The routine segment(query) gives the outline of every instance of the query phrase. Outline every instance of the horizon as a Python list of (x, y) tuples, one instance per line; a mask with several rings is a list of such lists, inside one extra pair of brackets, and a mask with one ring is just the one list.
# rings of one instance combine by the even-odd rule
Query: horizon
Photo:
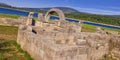
[(16, 0), (0, 0), (1, 3), (3, 3), (13, 6), (18, 7), (22, 7), (35, 8), (39, 8), (54, 7), (68, 7), (78, 10), (79, 12), (83, 12), (95, 14), (108, 15), (120, 15), (120, 7), (119, 9), (120, 4), (119, 3), (120, 1), (110, 0), (103, 1), (99, 0), (80, 0), (76, 1), (72, 0), (65, 0), (63, 1), (59, 0), (55, 1), (57, 0), (51, 0), (47, 1), (41, 0), (37, 1), (31, 0), (29, 2), (24, 0), (18, 0), (20, 1)]

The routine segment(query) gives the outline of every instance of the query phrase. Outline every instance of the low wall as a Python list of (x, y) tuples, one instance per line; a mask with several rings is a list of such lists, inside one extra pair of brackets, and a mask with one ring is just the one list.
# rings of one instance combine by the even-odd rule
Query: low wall
[(0, 25), (11, 26), (17, 26), (22, 24), (26, 24), (24, 23), (27, 18), (23, 17), (21, 17), (18, 19), (6, 18), (0, 18)]
[(28, 52), (33, 57), (37, 60), (87, 60), (88, 56), (87, 54), (88, 48), (85, 46), (74, 46), (62, 45), (64, 46), (57, 44), (55, 44), (47, 40), (46, 39), (46, 38), (36, 34), (30, 31), (33, 31), (30, 29), (33, 29), (29, 26), (22, 26), (22, 24), (19, 28), (18, 35), (17, 43), (21, 45), (21, 48)]

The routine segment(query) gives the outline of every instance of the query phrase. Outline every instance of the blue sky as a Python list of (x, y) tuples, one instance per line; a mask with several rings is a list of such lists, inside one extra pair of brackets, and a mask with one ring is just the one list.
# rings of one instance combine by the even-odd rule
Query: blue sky
[(78, 10), (83, 12), (87, 12), (96, 14), (100, 14), (113, 15), (120, 15), (120, 0), (0, 0), (0, 2), (9, 4), (10, 5), (20, 7), (32, 7), (37, 8), (52, 7), (71, 7)]

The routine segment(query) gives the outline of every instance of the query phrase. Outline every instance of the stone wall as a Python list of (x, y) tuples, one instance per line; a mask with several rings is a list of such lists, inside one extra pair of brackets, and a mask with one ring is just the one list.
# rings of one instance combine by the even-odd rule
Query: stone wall
[(18, 19), (6, 18), (0, 18), (0, 25), (11, 26), (17, 26), (22, 24), (26, 24), (23, 22), (27, 22), (24, 20), (28, 19), (25, 17), (21, 17)]
[(87, 60), (87, 50), (88, 50), (87, 46), (73, 46), (63, 45), (55, 44), (47, 40), (46, 37), (41, 36), (32, 32), (30, 31), (32, 31), (30, 27), (21, 25), (18, 32), (18, 37), (17, 41), (21, 46), (21, 48), (28, 52), (32, 56), (37, 60), (79, 60), (79, 59), (83, 60)]
[[(64, 32), (63, 33), (54, 31), (54, 32), (50, 30), (46, 29), (44, 30), (43, 28), (32, 26), (33, 27), (29, 26), (21, 25), (19, 28), (18, 34), (18, 38), (17, 41), (21, 46), (21, 48), (28, 52), (32, 56), (37, 60), (66, 60), (80, 60), (78, 59), (85, 60), (97, 60), (103, 57), (103, 56), (108, 54), (109, 46), (108, 47), (109, 40), (112, 38), (108, 38), (111, 36), (105, 34), (95, 33), (91, 33), (81, 32), (80, 34), (76, 34), (70, 35)], [(35, 31), (34, 33), (32, 30), (35, 30)], [(40, 29), (38, 30), (35, 29)], [(63, 38), (62, 36), (63, 34)], [(40, 33), (41, 32), (43, 33)]]
[[(48, 20), (51, 14), (51, 12), (55, 12), (59, 9), (51, 9), (44, 18), (41, 13), (40, 15), (39, 13), (38, 21), (35, 21), (35, 26), (33, 26), (31, 25), (32, 21), (31, 18), (32, 16), (30, 12), (27, 23), (19, 26), (18, 36), (17, 41), (18, 44), (20, 44), (21, 48), (28, 52), (35, 60), (98, 60), (105, 56), (109, 53), (109, 42), (111, 39), (114, 40), (120, 40), (120, 38), (118, 37), (114, 38), (115, 35), (112, 34), (108, 32), (97, 29), (98, 31), (94, 33), (86, 32), (81, 32), (81, 30), (82, 24), (78, 23), (69, 23), (64, 20), (57, 22), (52, 22), (52, 23), (45, 20), (46, 19)], [(60, 13), (58, 12), (63, 13), (60, 10), (58, 11), (57, 12)], [(61, 19), (63, 19), (62, 17)]]

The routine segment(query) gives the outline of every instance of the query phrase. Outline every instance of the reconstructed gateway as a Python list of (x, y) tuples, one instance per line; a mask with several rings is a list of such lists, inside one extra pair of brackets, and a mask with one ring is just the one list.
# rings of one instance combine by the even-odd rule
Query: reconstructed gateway
[[(45, 18), (41, 13), (37, 14), (39, 15), (38, 18), (40, 18), (36, 21), (35, 22), (35, 26), (32, 26), (32, 17), (33, 13), (30, 13), (28, 17), (27, 22), (24, 26), (24, 24), (19, 26), (18, 36), (17, 41), (18, 44), (20, 44), (21, 48), (28, 52), (35, 60), (95, 60), (99, 59), (107, 54), (108, 54), (108, 43), (111, 38), (112, 40), (112, 36), (110, 36), (104, 32), (100, 30), (98, 31), (100, 32), (93, 33), (85, 32), (81, 32), (81, 27), (82, 27), (81, 23), (70, 23), (65, 20), (65, 18), (64, 14), (61, 10), (54, 8), (50, 10), (49, 10), (46, 15)], [(55, 21), (53, 22), (49, 22), (50, 15), (55, 12), (59, 15), (60, 20), (59, 22)]]

